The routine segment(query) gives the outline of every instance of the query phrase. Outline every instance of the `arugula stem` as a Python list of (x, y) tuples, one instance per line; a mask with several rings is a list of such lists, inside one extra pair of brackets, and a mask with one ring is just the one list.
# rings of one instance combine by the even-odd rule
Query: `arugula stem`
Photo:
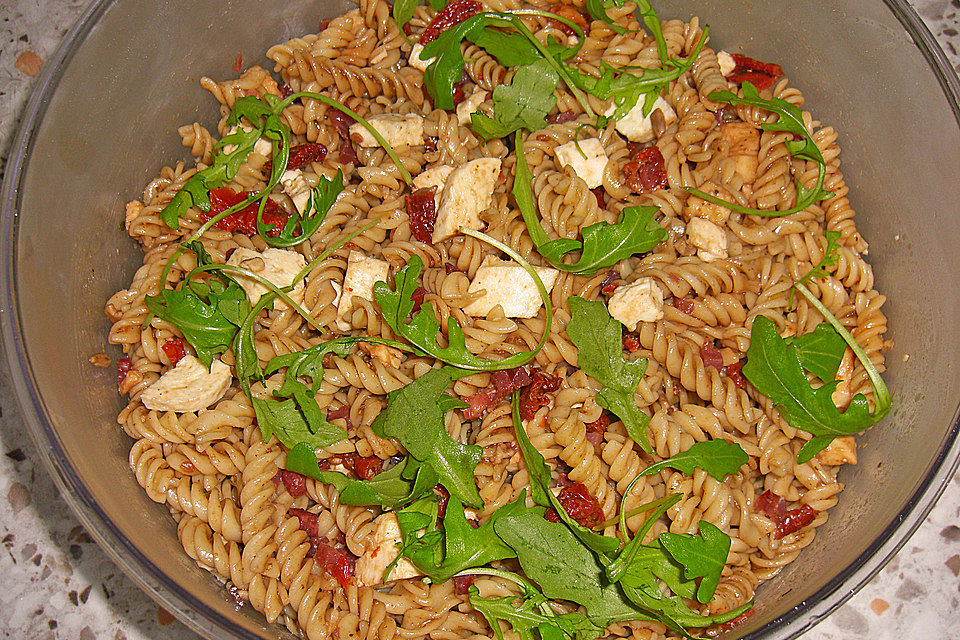
[[(645, 512), (659, 507), (665, 502), (669, 500), (676, 500), (676, 495), (670, 495), (652, 502), (642, 505), (631, 510), (621, 517), (626, 520)], [(607, 527), (618, 524), (621, 514), (598, 524), (594, 528), (595, 531), (601, 531)]]
[(278, 113), (295, 100), (301, 98), (307, 98), (315, 100), (341, 111), (365, 127), (383, 148), (396, 166), (407, 185), (412, 185), (413, 179), (409, 172), (403, 165), (392, 146), (388, 143), (378, 130), (371, 125), (368, 121), (345, 105), (337, 100), (321, 94), (312, 92), (298, 92), (278, 103)]
[(532, 360), (542, 349), (545, 345), (552, 328), (553, 312), (550, 297), (542, 281), (533, 266), (515, 251), (513, 249), (484, 233), (462, 227), (458, 230), (464, 234), (475, 238), (500, 250), (521, 265), (534, 280), (545, 307), (545, 323), (544, 330), (536, 347), (530, 352), (530, 356), (527, 361)]
[(878, 422), (889, 412), (892, 404), (891, 396), (887, 387), (880, 374), (863, 349), (850, 333), (814, 294), (804, 285), (798, 282), (794, 286), (824, 317), (827, 322), (837, 331), (851, 349), (865, 369), (874, 391), (875, 397), (875, 405), (871, 424)]

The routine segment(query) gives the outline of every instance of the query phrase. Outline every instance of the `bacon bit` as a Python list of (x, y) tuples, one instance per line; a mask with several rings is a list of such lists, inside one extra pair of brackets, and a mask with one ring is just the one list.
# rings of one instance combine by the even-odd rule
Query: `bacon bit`
[(695, 308), (695, 304), (693, 300), (688, 298), (680, 298), (674, 297), (672, 301), (672, 305), (681, 312), (687, 315), (693, 315)]
[(604, 411), (596, 421), (586, 424), (585, 426), (588, 433), (596, 433), (603, 435), (607, 430), (611, 422), (609, 417)]
[(741, 84), (748, 81), (754, 84), (759, 91), (770, 87), (780, 78), (785, 75), (781, 66), (773, 63), (764, 63), (740, 54), (731, 54), (736, 65), (734, 71), (726, 78), (731, 82)]
[(625, 164), (622, 171), (627, 186), (637, 193), (641, 194), (650, 192), (668, 187), (668, 180), (664, 158), (658, 147), (651, 146), (641, 149), (635, 153), (630, 161)]
[(467, 19), (480, 12), (483, 7), (480, 1), (474, 0), (455, 0), (449, 4), (434, 17), (421, 34), (419, 42), (422, 46), (434, 40), (445, 30)]
[(122, 385), (128, 373), (132, 368), (132, 362), (130, 358), (125, 356), (119, 359), (117, 365), (117, 382), (118, 386)]
[(234, 65), (234, 71), (238, 74), (240, 74), (242, 69), (242, 52), (238, 52)]
[(423, 303), (425, 295), (427, 291), (424, 287), (418, 286), (412, 294), (411, 298), (414, 303), (412, 313), (415, 313), (419, 311)]
[(463, 399), (469, 406), (463, 409), (462, 414), (463, 418), (467, 420), (473, 420), (480, 417), (492, 406), (499, 403), (502, 399), (495, 388), (490, 387)]
[(405, 206), (409, 219), (412, 234), (416, 240), (426, 244), (432, 244), (432, 236), (437, 215), (435, 197), (436, 187), (430, 187), (417, 190), (405, 197)]
[(352, 464), (346, 465), (352, 468), (357, 477), (362, 480), (372, 480), (376, 475), (382, 471), (383, 464), (383, 460), (376, 456), (364, 457), (356, 454), (352, 454), (353, 459)]
[(359, 163), (359, 159), (355, 149), (352, 143), (349, 139), (342, 139), (337, 162), (343, 165), (356, 165)]
[(446, 513), (447, 505), (449, 501), (450, 495), (447, 489), (442, 484), (437, 484), (433, 489), (438, 498), (438, 518), (443, 519)]
[(356, 122), (352, 117), (334, 108), (330, 108), (327, 112), (327, 116), (334, 125), (339, 135), (342, 139), (349, 140), (349, 126)]
[(818, 512), (808, 505), (804, 504), (802, 507), (788, 511), (779, 525), (774, 535), (774, 539), (778, 539), (795, 532), (810, 524), (817, 516)]
[(604, 188), (602, 186), (591, 190), (595, 197), (600, 208), (606, 208), (606, 196)]
[(299, 169), (313, 162), (321, 162), (326, 158), (327, 150), (323, 145), (316, 143), (305, 143), (291, 147), (286, 167), (286, 169), (291, 170)]
[[(257, 218), (258, 203), (254, 202), (244, 208), (219, 220), (213, 225), (217, 228), (232, 232), (238, 232), (248, 236), (257, 234), (256, 222)], [(248, 194), (244, 192), (238, 193), (227, 187), (215, 188), (209, 192), (210, 208), (208, 212), (201, 212), (201, 218), (205, 221), (234, 206), (245, 200)], [(265, 225), (273, 225), (272, 235), (278, 234), (290, 215), (271, 199), (267, 198), (262, 218)]]
[(563, 124), (575, 120), (577, 116), (572, 110), (566, 110), (560, 112), (551, 114), (545, 117), (547, 122), (553, 124)]
[(642, 346), (640, 342), (639, 337), (636, 333), (626, 333), (622, 339), (622, 345), (624, 349), (633, 353), (634, 353), (640, 350)]
[(326, 572), (337, 580), (342, 587), (346, 588), (352, 581), (356, 558), (347, 552), (318, 541), (316, 548), (314, 557), (316, 561)]
[(760, 495), (755, 501), (753, 508), (762, 514), (779, 526), (783, 521), (787, 513), (786, 502), (783, 497), (776, 494), (769, 490), (767, 490)]
[(466, 595), (469, 591), (469, 587), (473, 585), (475, 581), (475, 575), (466, 575), (464, 576), (455, 576), (452, 578), (454, 585), (455, 594), (460, 595)]
[[(549, 11), (561, 17), (568, 19), (576, 24), (586, 31), (587, 27), (587, 23), (585, 18), (582, 13), (572, 6), (565, 4), (559, 3), (552, 6)], [(565, 34), (569, 36), (575, 36), (576, 32), (572, 27), (561, 21), (553, 18), (549, 18), (547, 23), (561, 30)]]
[(519, 367), (514, 369), (494, 371), (491, 375), (491, 386), (471, 396), (464, 399), (470, 406), (462, 411), (463, 419), (472, 420), (480, 417), (491, 407), (499, 403), (513, 392), (531, 384), (533, 380), (525, 367)]
[(319, 523), (317, 515), (301, 508), (292, 508), (288, 509), (288, 516), (297, 517), (299, 521), (299, 528), (307, 533), (309, 537), (316, 538), (319, 534)]
[(618, 281), (621, 277), (618, 271), (611, 269), (606, 275), (604, 279), (601, 283), (601, 293), (606, 296), (611, 296), (620, 285)]
[(444, 269), (446, 274), (449, 275), (453, 273), (458, 271), (457, 267), (453, 264), (448, 262), (444, 264)]
[(741, 370), (743, 365), (743, 361), (737, 361), (739, 362), (726, 366), (724, 369), (725, 374), (732, 380), (737, 387), (741, 388), (745, 388), (746, 382)]
[(166, 341), (165, 341), (161, 348), (169, 360), (174, 367), (185, 354), (185, 346), (183, 338), (176, 336)]
[(350, 410), (348, 406), (344, 405), (337, 408), (328, 410), (326, 416), (328, 421), (339, 419), (345, 420), (348, 431), (354, 431), (354, 426), (350, 418)]
[(705, 367), (715, 367), (719, 373), (723, 368), (723, 360), (722, 355), (718, 349), (709, 341), (705, 341), (700, 350), (700, 357)]
[(284, 487), (289, 495), (295, 498), (305, 495), (307, 491), (306, 484), (306, 478), (302, 475), (293, 471), (283, 470), (280, 473), (280, 478)]
[(546, 394), (560, 389), (561, 381), (559, 377), (537, 371), (532, 374), (532, 380), (529, 386), (525, 387), (520, 396), (520, 415), (522, 420), (531, 420), (540, 408), (549, 404), (550, 400)]
[[(570, 517), (583, 526), (589, 528), (594, 527), (604, 520), (602, 509), (596, 497), (592, 496), (586, 486), (579, 482), (574, 482), (562, 488), (557, 497), (561, 505)], [(555, 511), (551, 509), (545, 513), (545, 518), (552, 522), (559, 522), (559, 517)]]

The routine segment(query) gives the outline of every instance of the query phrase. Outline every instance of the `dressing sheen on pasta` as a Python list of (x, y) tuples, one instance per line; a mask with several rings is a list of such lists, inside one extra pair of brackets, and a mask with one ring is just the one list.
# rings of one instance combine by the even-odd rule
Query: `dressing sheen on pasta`
[(801, 555), (839, 497), (839, 467), (858, 462), (854, 435), (881, 420), (891, 406), (883, 380), (886, 321), (841, 172), (836, 131), (803, 111), (803, 96), (788, 84), (790, 61), (765, 62), (710, 48), (708, 28), (698, 19), (661, 21), (648, 2), (531, 3), (508, 0), (435, 2), (360, 0), (360, 6), (268, 51), (274, 74), (256, 65), (228, 81), (201, 80), (222, 107), (215, 132), (196, 122), (178, 130), (196, 165), (166, 167), (126, 209), (126, 228), (145, 253), (131, 284), (107, 301), (111, 343), (122, 346), (117, 386), (130, 399), (117, 420), (133, 439), (130, 466), (149, 497), (171, 509), (185, 553), (225, 583), (232, 597), (306, 638), (501, 638), (509, 631), (526, 640), (714, 636), (749, 617), (757, 586)]

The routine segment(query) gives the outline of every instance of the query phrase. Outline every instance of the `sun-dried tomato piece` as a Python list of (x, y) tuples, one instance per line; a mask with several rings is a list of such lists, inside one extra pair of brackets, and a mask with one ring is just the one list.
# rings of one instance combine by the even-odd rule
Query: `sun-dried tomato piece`
[(174, 367), (185, 354), (185, 344), (183, 338), (176, 336), (164, 342), (161, 348), (171, 363)]
[(494, 371), (491, 375), (491, 385), (485, 389), (471, 396), (462, 399), (471, 406), (463, 410), (464, 419), (472, 420), (480, 417), (492, 407), (498, 404), (515, 391), (531, 384), (533, 380), (525, 367), (519, 367), (512, 369)]
[(732, 380), (737, 387), (741, 388), (745, 388), (746, 382), (741, 370), (743, 364), (742, 360), (735, 363), (724, 367), (724, 371), (728, 377)]
[(452, 578), (454, 585), (454, 590), (457, 595), (466, 595), (469, 591), (469, 587), (475, 583), (476, 576), (472, 575), (467, 575), (463, 576), (455, 576)]
[(767, 490), (757, 497), (754, 504), (754, 508), (779, 526), (782, 522), (787, 512), (786, 503), (785, 499), (769, 490)]
[(622, 344), (624, 349), (633, 353), (639, 351), (642, 346), (640, 342), (639, 337), (636, 333), (628, 333), (623, 335), (622, 340)]
[(688, 315), (692, 315), (695, 309), (695, 305), (693, 300), (688, 298), (680, 298), (674, 297), (672, 301), (672, 305), (681, 312)]
[(321, 542), (317, 542), (314, 558), (317, 563), (330, 575), (338, 581), (342, 587), (346, 588), (352, 581), (356, 559), (353, 555), (344, 550), (329, 545)]
[[(583, 526), (589, 528), (593, 528), (603, 521), (603, 511), (596, 497), (592, 496), (586, 486), (579, 482), (574, 482), (562, 488), (557, 497), (561, 505), (569, 516)], [(556, 513), (550, 514), (548, 513), (544, 515), (550, 520), (555, 522), (559, 520), (551, 520), (550, 515), (556, 518)]]
[(619, 281), (621, 277), (618, 271), (612, 268), (606, 275), (604, 279), (601, 283), (601, 293), (606, 296), (611, 296), (620, 285)]
[(536, 370), (532, 375), (532, 380), (529, 386), (525, 387), (520, 396), (520, 415), (522, 420), (531, 420), (540, 408), (549, 404), (550, 400), (548, 394), (559, 389), (561, 384), (561, 378)]
[(706, 635), (709, 637), (714, 637), (720, 633), (734, 628), (745, 622), (748, 618), (754, 614), (754, 610), (752, 609), (731, 620), (716, 627), (716, 633), (711, 633), (709, 630)]
[(364, 457), (353, 453), (353, 462), (352, 467), (355, 474), (360, 480), (371, 480), (382, 470), (383, 464), (383, 460), (376, 456)]
[(604, 411), (597, 420), (593, 422), (584, 424), (588, 433), (595, 433), (604, 434), (607, 430), (611, 422), (610, 418)]
[(289, 516), (297, 517), (299, 521), (299, 528), (307, 533), (311, 537), (317, 537), (319, 528), (318, 516), (304, 509), (298, 508), (290, 508), (287, 512)]
[(422, 46), (434, 40), (445, 30), (465, 20), (482, 11), (483, 5), (477, 0), (455, 0), (450, 3), (434, 17), (421, 34), (419, 42)]
[(295, 498), (306, 494), (306, 477), (296, 472), (285, 470), (280, 471), (280, 478), (288, 494)]
[(423, 303), (425, 295), (427, 291), (424, 287), (418, 286), (414, 291), (411, 296), (411, 298), (414, 304), (413, 307), (412, 312), (415, 313), (419, 311)]
[[(214, 225), (217, 228), (250, 236), (257, 233), (256, 225), (258, 206), (258, 202), (253, 202), (242, 209), (217, 221)], [(227, 187), (215, 188), (209, 192), (210, 208), (208, 212), (201, 212), (201, 218), (205, 221), (210, 219), (226, 210), (243, 202), (249, 195), (245, 192), (238, 193)], [(271, 198), (267, 198), (262, 217), (263, 222), (267, 225), (273, 226), (272, 234), (278, 234), (290, 215)]]
[(240, 74), (242, 70), (242, 52), (238, 52), (235, 60), (234, 67), (234, 71), (238, 74)]
[(341, 142), (337, 162), (343, 165), (357, 165), (359, 162), (359, 158), (352, 142), (348, 138), (341, 140)]
[(719, 350), (709, 341), (705, 341), (700, 350), (700, 357), (705, 367), (713, 367), (720, 371), (723, 369), (723, 358)]
[(356, 122), (352, 117), (334, 108), (331, 108), (326, 111), (327, 116), (334, 125), (340, 138), (349, 140), (349, 126)]
[(774, 535), (774, 539), (778, 539), (795, 532), (810, 524), (817, 516), (818, 512), (808, 505), (805, 504), (799, 508), (788, 511), (779, 525)]
[[(580, 26), (583, 30), (587, 30), (587, 22), (583, 14), (574, 7), (566, 4), (559, 3), (553, 5), (549, 10), (553, 13), (569, 20)], [(557, 19), (551, 18), (548, 21), (551, 25), (559, 29), (569, 36), (576, 36), (576, 31), (569, 25)]]
[(563, 124), (575, 120), (577, 116), (572, 110), (565, 110), (560, 112), (549, 114), (546, 118), (546, 122), (553, 124)]
[(117, 383), (119, 387), (122, 384), (132, 367), (132, 360), (128, 357), (124, 356), (117, 361)]
[(449, 262), (445, 262), (443, 266), (444, 266), (444, 270), (447, 275), (451, 274), (458, 271), (457, 266)]
[(657, 146), (651, 146), (639, 150), (624, 166), (622, 170), (625, 182), (630, 189), (639, 194), (652, 192), (658, 189), (663, 189), (669, 186), (664, 157)]
[(410, 222), (411, 232), (415, 239), (426, 244), (432, 244), (432, 236), (437, 215), (435, 197), (436, 187), (429, 187), (416, 190), (405, 197), (405, 206)]
[(730, 54), (736, 65), (733, 71), (727, 78), (730, 82), (741, 84), (748, 81), (755, 85), (758, 90), (762, 90), (771, 86), (780, 78), (784, 76), (784, 71), (780, 65), (773, 63), (765, 63), (740, 54)]
[(286, 167), (289, 171), (299, 169), (313, 162), (321, 162), (326, 158), (327, 150), (325, 146), (317, 143), (305, 143), (291, 147)]

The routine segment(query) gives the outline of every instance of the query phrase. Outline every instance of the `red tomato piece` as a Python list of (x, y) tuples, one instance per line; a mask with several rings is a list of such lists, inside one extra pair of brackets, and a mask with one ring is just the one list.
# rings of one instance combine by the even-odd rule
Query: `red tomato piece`
[(171, 365), (176, 365), (185, 354), (185, 345), (183, 339), (178, 336), (165, 341), (161, 347), (164, 352), (170, 361)]
[(443, 9), (434, 17), (421, 34), (419, 42), (422, 46), (434, 40), (445, 30), (460, 23), (483, 10), (483, 5), (477, 0), (454, 0)]
[(805, 504), (799, 508), (788, 511), (779, 525), (774, 535), (774, 539), (778, 539), (795, 532), (810, 524), (817, 516), (818, 512), (808, 505)]
[(658, 147), (651, 146), (639, 150), (630, 161), (624, 165), (623, 170), (624, 179), (628, 187), (638, 194), (646, 193), (665, 188), (669, 185), (664, 158)]
[[(256, 220), (257, 220), (258, 203), (253, 202), (242, 209), (219, 220), (213, 225), (217, 228), (232, 232), (238, 232), (248, 236), (257, 234)], [(210, 209), (206, 212), (201, 212), (201, 217), (205, 222), (226, 210), (243, 202), (249, 195), (245, 192), (238, 193), (227, 187), (222, 187), (209, 191)], [(267, 198), (262, 218), (264, 223), (274, 227), (270, 235), (278, 233), (290, 215), (271, 199)]]
[(746, 382), (741, 370), (743, 365), (743, 361), (738, 361), (738, 362), (727, 366), (724, 370), (726, 374), (734, 383), (738, 388), (745, 388)]
[(569, 516), (583, 526), (592, 529), (603, 521), (603, 514), (602, 509), (596, 497), (592, 496), (586, 486), (579, 482), (574, 482), (563, 488), (557, 496), (560, 503)]
[(521, 419), (526, 420), (532, 419), (540, 408), (549, 404), (550, 399), (548, 394), (559, 389), (561, 384), (561, 378), (537, 371), (532, 374), (532, 381), (522, 392), (520, 398), (520, 411)]
[(431, 187), (416, 190), (405, 197), (405, 207), (409, 218), (412, 235), (417, 240), (426, 244), (432, 244), (432, 235), (437, 215), (435, 197), (436, 187)]
[(700, 357), (705, 367), (713, 367), (720, 371), (723, 369), (723, 359), (719, 350), (710, 342), (706, 340), (700, 350)]
[(122, 384), (132, 367), (132, 362), (130, 358), (125, 356), (119, 359), (117, 365), (117, 382), (118, 386)]

